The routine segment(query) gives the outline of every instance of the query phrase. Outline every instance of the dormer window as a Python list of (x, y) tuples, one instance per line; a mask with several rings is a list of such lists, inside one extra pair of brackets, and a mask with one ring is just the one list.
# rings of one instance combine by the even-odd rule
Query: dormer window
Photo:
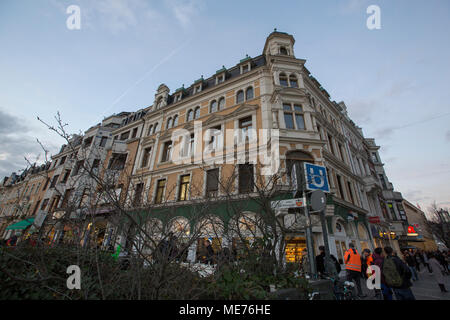
[(280, 55), (289, 55), (288, 50), (287, 51), (286, 47), (282, 46), (280, 46), (280, 50), (279, 51)]
[(218, 75), (216, 78), (216, 84), (217, 84), (221, 83), (225, 81), (225, 74), (220, 74), (222, 75)]
[(180, 94), (176, 94), (174, 97), (174, 101), (173, 102), (175, 103), (181, 100), (182, 96), (182, 93), (178, 93)]
[(200, 85), (196, 85), (194, 88), (194, 94), (198, 93), (202, 91), (202, 84), (198, 84)]
[(289, 78), (290, 87), (294, 88), (298, 88), (298, 81), (296, 76), (294, 75), (290, 75)]
[(250, 71), (250, 63), (245, 64), (241, 65), (241, 74), (243, 74)]

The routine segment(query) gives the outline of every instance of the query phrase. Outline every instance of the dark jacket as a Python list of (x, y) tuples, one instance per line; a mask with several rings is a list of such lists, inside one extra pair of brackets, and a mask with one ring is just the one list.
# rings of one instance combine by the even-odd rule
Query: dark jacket
[(372, 254), (373, 261), (373, 265), (377, 265), (380, 269), (381, 275), (381, 283), (385, 285), (387, 285), (386, 284), (382, 271), (384, 259), (382, 256), (375, 253)]
[(411, 255), (407, 255), (405, 258), (405, 262), (406, 262), (408, 266), (413, 267), (417, 266), (416, 265), (416, 261), (415, 258)]
[(399, 258), (396, 256), (391, 256), (386, 259), (393, 259), (399, 273), (403, 280), (402, 285), (398, 287), (394, 287), (397, 289), (404, 289), (408, 288), (412, 286), (412, 284), (410, 280), (412, 275), (410, 270), (408, 266)]
[[(323, 251), (320, 255), (316, 256), (316, 267), (318, 272), (323, 274), (324, 272), (325, 274), (325, 254)], [(333, 256), (335, 255), (330, 254), (330, 257), (333, 262), (335, 265), (338, 275), (341, 270), (341, 267), (339, 263), (335, 257)]]

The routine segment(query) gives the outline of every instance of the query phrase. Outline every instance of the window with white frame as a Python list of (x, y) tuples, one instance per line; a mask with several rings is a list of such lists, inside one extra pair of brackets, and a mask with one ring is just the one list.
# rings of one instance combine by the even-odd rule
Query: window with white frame
[(298, 104), (288, 103), (283, 103), (283, 107), (285, 123), (287, 129), (304, 130), (305, 130), (305, 126), (303, 109), (302, 105)]

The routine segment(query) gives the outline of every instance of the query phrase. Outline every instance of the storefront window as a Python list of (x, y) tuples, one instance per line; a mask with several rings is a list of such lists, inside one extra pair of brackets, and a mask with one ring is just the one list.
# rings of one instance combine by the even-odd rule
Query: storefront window
[(302, 258), (302, 254), (306, 249), (306, 238), (304, 237), (296, 237), (292, 238), (287, 238), (286, 241), (286, 245), (285, 252), (286, 262), (293, 263), (298, 263), (300, 262)]

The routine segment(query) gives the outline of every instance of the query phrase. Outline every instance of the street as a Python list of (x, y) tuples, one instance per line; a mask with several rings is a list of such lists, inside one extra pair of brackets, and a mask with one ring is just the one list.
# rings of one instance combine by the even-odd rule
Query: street
[[(419, 300), (450, 300), (450, 292), (446, 293), (442, 293), (439, 288), (437, 283), (434, 279), (432, 273), (431, 275), (425, 267), (421, 266), (421, 272), (418, 273), (419, 280), (413, 282), (413, 286), (411, 288), (416, 299)], [(374, 292), (366, 287), (363, 280), (361, 283), (364, 293), (368, 296), (363, 300), (374, 300)], [(450, 285), (450, 276), (444, 276), (446, 290), (449, 291)]]

